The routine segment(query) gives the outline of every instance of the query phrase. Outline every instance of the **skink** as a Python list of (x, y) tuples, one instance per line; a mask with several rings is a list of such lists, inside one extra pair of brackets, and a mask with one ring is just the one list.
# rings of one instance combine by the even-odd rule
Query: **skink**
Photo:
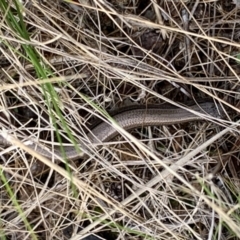
[[(213, 118), (217, 118), (221, 117), (221, 111), (219, 106), (212, 102), (199, 103), (200, 104), (187, 107), (187, 110), (169, 105), (168, 108), (154, 105), (145, 107), (143, 106), (137, 106), (137, 108), (126, 109), (123, 111), (112, 116), (113, 118), (123, 129), (128, 130), (140, 127), (151, 126), (169, 125), (193, 121), (205, 119), (208, 116)], [(108, 122), (101, 122), (90, 131), (87, 136), (93, 144), (96, 143), (106, 142), (109, 141), (118, 135), (118, 131)], [(85, 154), (80, 152), (74, 147), (69, 146), (64, 148), (65, 154), (67, 160), (74, 160), (81, 157)], [(36, 151), (43, 156), (47, 158), (52, 159), (53, 153), (49, 150), (36, 143), (33, 143), (27, 146)], [(54, 158), (61, 158), (62, 154), (60, 147), (54, 147)], [(190, 112), (195, 111), (196, 113)], [(0, 141), (1, 143), (1, 136)]]

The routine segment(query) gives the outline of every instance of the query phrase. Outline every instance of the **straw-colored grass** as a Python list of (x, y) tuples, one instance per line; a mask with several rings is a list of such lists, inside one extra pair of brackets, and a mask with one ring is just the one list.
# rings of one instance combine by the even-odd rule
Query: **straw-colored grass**
[[(0, 0), (0, 110), (1, 136), (9, 142), (11, 146), (2, 146), (0, 164), (0, 233), (1, 239), (89, 239), (95, 235), (95, 239), (240, 239), (239, 218), (239, 116), (239, 50), (240, 12), (237, 1), (193, 1), (167, 0), (163, 1), (105, 0), (80, 0), (72, 2), (56, 1), (36, 1)], [(165, 126), (141, 127), (126, 133), (107, 113), (132, 104), (146, 105), (167, 102), (177, 106), (186, 105), (190, 102), (207, 101), (212, 100), (226, 111), (222, 118)], [(99, 147), (92, 145), (86, 134), (98, 118), (111, 123), (119, 132), (119, 136)], [(55, 145), (62, 145), (63, 161), (45, 158), (29, 148), (26, 143), (31, 140), (47, 146), (52, 153)], [(89, 152), (83, 159), (68, 162), (63, 147), (88, 142)]]

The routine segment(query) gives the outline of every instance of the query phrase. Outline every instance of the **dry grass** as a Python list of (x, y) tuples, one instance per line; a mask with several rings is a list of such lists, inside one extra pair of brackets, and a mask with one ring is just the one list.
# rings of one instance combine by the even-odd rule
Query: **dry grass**
[[(88, 0), (71, 3), (56, 0), (38, 2), (33, 0), (24, 3), (21, 13), (30, 39), (20, 36), (7, 20), (9, 11), (1, 11), (0, 54), (0, 69), (1, 84), (0, 88), (1, 124), (2, 135), (12, 142), (12, 146), (1, 148), (0, 233), (1, 239), (83, 239), (88, 240), (87, 236), (95, 234), (104, 239), (239, 239), (239, 151), (238, 115), (239, 97), (239, 66), (240, 11), (235, 1), (179, 1), (175, 0), (157, 1), (112, 0), (106, 1)], [(99, 148), (89, 145), (92, 151), (87, 157), (66, 164), (43, 158), (22, 143), (33, 139), (53, 149), (60, 137), (65, 144), (70, 144), (73, 137), (76, 142), (88, 141), (86, 131), (98, 116), (105, 119), (102, 109), (109, 111), (135, 103), (140, 104), (181, 103), (209, 99), (225, 108), (225, 118), (169, 126), (138, 128), (128, 133), (112, 122), (121, 134), (115, 139)], [(20, 18), (12, 2), (4, 0), (15, 17)], [(37, 63), (26, 54), (31, 45), (34, 49)], [(36, 66), (43, 68), (36, 71)]]

